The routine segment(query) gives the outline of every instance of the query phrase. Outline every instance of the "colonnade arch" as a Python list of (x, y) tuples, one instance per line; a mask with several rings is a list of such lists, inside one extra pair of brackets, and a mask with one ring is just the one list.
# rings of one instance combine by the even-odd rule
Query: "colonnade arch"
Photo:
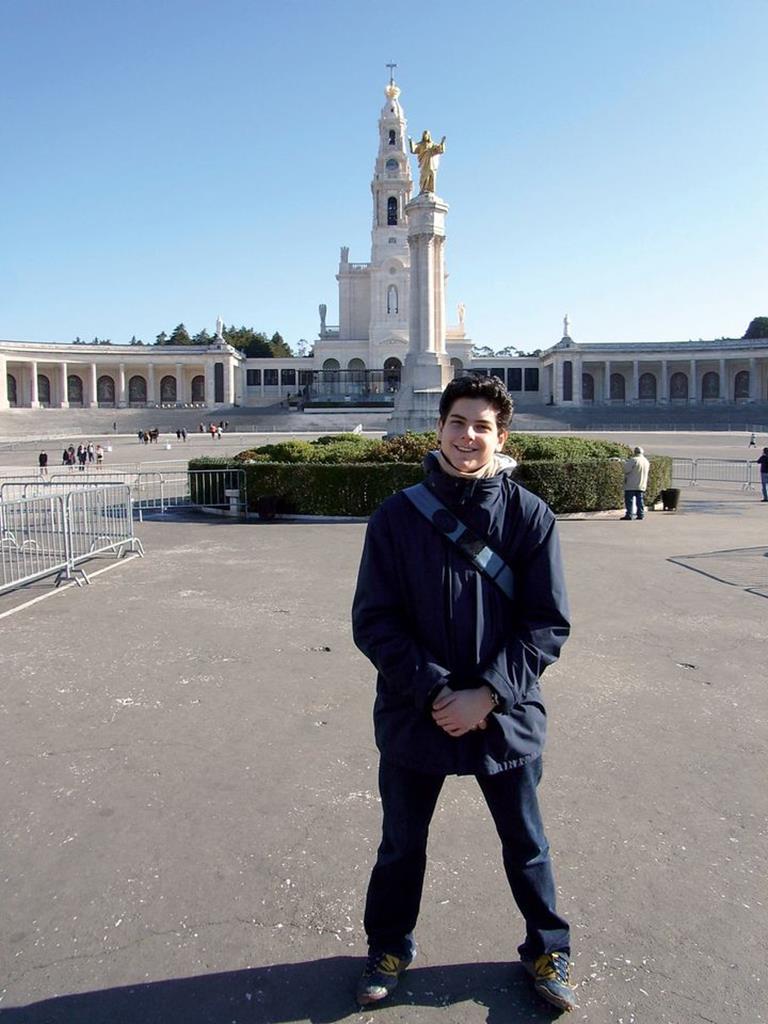
[(610, 387), (609, 396), (611, 401), (625, 401), (626, 397), (626, 385), (624, 376), (620, 373), (612, 373), (610, 377)]
[(177, 385), (176, 378), (170, 375), (166, 375), (161, 378), (160, 385), (160, 399), (161, 403), (175, 403), (177, 400)]
[(114, 406), (116, 403), (116, 397), (115, 382), (112, 376), (108, 375), (100, 375), (97, 381), (97, 404), (107, 406)]
[(83, 382), (81, 377), (77, 374), (69, 374), (67, 378), (67, 401), (71, 407), (81, 407), (83, 404)]
[(49, 377), (45, 374), (39, 373), (37, 377), (38, 401), (41, 406), (50, 406), (51, 402), (51, 386)]
[(638, 399), (655, 401), (657, 398), (657, 380), (655, 374), (649, 372), (645, 372), (640, 375), (638, 383)]
[(720, 378), (719, 373), (712, 371), (708, 371), (702, 376), (701, 391), (701, 396), (702, 400), (711, 400), (720, 398)]
[(7, 377), (7, 397), (10, 407), (16, 407), (18, 403), (18, 388), (16, 379), (14, 375), (8, 372)]
[(385, 387), (387, 391), (396, 391), (400, 388), (402, 372), (402, 363), (399, 358), (393, 356), (386, 359), (383, 366)]
[(147, 383), (145, 378), (140, 375), (134, 375), (129, 379), (128, 386), (128, 401), (129, 405), (142, 405), (147, 403)]

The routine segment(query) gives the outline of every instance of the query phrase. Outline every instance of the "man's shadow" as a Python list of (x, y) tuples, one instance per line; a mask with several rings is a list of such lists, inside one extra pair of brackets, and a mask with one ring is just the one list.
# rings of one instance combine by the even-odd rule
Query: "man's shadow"
[[(293, 1024), (297, 1022), (328, 1024), (357, 1017), (361, 1012), (353, 997), (362, 959), (344, 956), (311, 961), (148, 983), (52, 998), (22, 1007), (0, 1009), (1, 1024), (223, 1024)], [(486, 1024), (543, 1024), (555, 1020), (561, 1012), (541, 1001), (520, 964), (500, 962), (461, 964), (439, 967), (412, 968), (402, 977), (398, 989), (383, 1005), (439, 1007), (470, 1001), (487, 1008)], [(366, 1006), (364, 1013), (378, 1009)]]

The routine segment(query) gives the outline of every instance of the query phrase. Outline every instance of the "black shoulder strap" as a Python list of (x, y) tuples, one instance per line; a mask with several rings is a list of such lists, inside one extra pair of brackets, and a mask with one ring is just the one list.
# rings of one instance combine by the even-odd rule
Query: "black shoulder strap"
[(510, 600), (514, 599), (514, 575), (512, 570), (502, 558), (488, 546), (486, 542), (471, 531), (451, 512), (447, 509), (423, 483), (404, 489), (403, 493), (411, 502), (432, 524), (436, 529), (454, 543), (475, 567), (499, 587)]

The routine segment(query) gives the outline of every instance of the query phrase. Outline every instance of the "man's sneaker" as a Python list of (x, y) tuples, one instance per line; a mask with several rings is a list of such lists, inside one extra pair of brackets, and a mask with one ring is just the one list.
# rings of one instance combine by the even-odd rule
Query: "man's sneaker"
[(571, 965), (567, 953), (556, 951), (540, 956), (534, 961), (523, 961), (523, 965), (534, 980), (534, 987), (538, 994), (547, 1001), (565, 1011), (570, 1011), (576, 1008), (575, 992), (571, 983), (570, 971)]
[(393, 954), (371, 951), (368, 956), (365, 967), (357, 985), (356, 996), (358, 1004), (365, 1005), (378, 1002), (386, 998), (397, 986), (400, 976), (412, 963), (415, 955), (407, 958), (401, 958)]

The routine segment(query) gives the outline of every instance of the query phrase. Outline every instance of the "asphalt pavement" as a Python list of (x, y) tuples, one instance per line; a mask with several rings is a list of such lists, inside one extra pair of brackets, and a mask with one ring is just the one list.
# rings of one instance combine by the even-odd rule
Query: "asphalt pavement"
[[(361, 906), (378, 839), (379, 809), (371, 718), (373, 671), (351, 642), (349, 610), (365, 525), (268, 523), (196, 519), (138, 524), (147, 557), (119, 562), (81, 589), (71, 588), (0, 619), (3, 685), (0, 691), (0, 863), (0, 1021), (4, 1024), (261, 1024), (347, 1021), (419, 1024), (516, 1024), (549, 1021), (557, 1016), (535, 997), (515, 960), (522, 923), (506, 889), (497, 841), (474, 780), (449, 779), (435, 818), (418, 941), (419, 957), (388, 1006), (360, 1012), (351, 995), (364, 951)], [(551, 722), (542, 794), (563, 911), (572, 923), (580, 1008), (571, 1018), (601, 1024), (758, 1024), (766, 1019), (766, 644), (768, 640), (768, 509), (753, 492), (688, 490), (679, 513), (651, 513), (643, 523), (601, 518), (560, 523), (573, 610), (573, 634), (559, 663), (544, 675)], [(0, 615), (15, 604), (2, 597)]]

